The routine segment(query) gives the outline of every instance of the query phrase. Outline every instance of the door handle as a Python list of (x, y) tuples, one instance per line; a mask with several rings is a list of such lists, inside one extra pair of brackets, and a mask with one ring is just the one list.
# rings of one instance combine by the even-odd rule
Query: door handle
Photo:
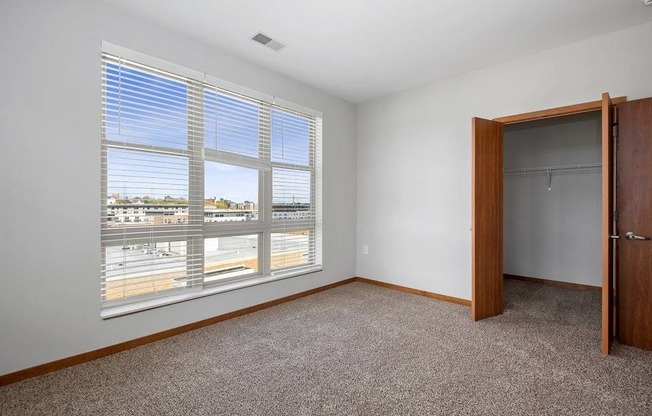
[(649, 238), (644, 236), (636, 235), (633, 231), (632, 233), (631, 231), (626, 233), (626, 239), (631, 240), (649, 240)]

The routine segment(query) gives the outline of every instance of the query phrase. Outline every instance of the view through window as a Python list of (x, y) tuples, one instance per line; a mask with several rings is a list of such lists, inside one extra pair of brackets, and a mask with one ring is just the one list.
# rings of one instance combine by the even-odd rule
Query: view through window
[(102, 153), (102, 299), (104, 306), (117, 305), (257, 277), (309, 272), (321, 266), (320, 182), (320, 161), (321, 121), (318, 117), (206, 83), (104, 52), (102, 56), (102, 100), (103, 106)]

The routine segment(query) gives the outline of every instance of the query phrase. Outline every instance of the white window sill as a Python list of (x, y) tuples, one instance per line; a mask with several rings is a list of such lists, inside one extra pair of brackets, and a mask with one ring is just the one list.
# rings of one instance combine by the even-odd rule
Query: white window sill
[(226, 292), (240, 289), (263, 284), (298, 276), (321, 271), (323, 266), (319, 265), (290, 271), (285, 273), (269, 276), (262, 276), (234, 282), (229, 282), (217, 285), (207, 287), (201, 290), (191, 291), (187, 293), (176, 294), (164, 297), (154, 299), (150, 299), (119, 306), (113, 306), (102, 309), (100, 315), (102, 319), (109, 319), (159, 307)]

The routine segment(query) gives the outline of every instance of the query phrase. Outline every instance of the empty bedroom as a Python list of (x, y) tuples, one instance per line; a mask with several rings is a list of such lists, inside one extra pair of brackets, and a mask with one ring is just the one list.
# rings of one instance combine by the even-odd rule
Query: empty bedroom
[(652, 103), (652, 0), (457, 1), (453, 0), (305, 1), (165, 0), (0, 0), (0, 206), (2, 210), (0, 249), (0, 415), (652, 415)]

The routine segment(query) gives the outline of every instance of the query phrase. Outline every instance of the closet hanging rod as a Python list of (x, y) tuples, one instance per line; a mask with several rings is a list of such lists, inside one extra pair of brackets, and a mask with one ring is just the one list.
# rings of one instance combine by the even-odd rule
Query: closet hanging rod
[(553, 166), (545, 166), (522, 168), (507, 168), (503, 170), (504, 175), (515, 175), (538, 174), (545, 174), (559, 172), (574, 172), (593, 171), (601, 169), (601, 163), (586, 163), (582, 164), (557, 165)]

